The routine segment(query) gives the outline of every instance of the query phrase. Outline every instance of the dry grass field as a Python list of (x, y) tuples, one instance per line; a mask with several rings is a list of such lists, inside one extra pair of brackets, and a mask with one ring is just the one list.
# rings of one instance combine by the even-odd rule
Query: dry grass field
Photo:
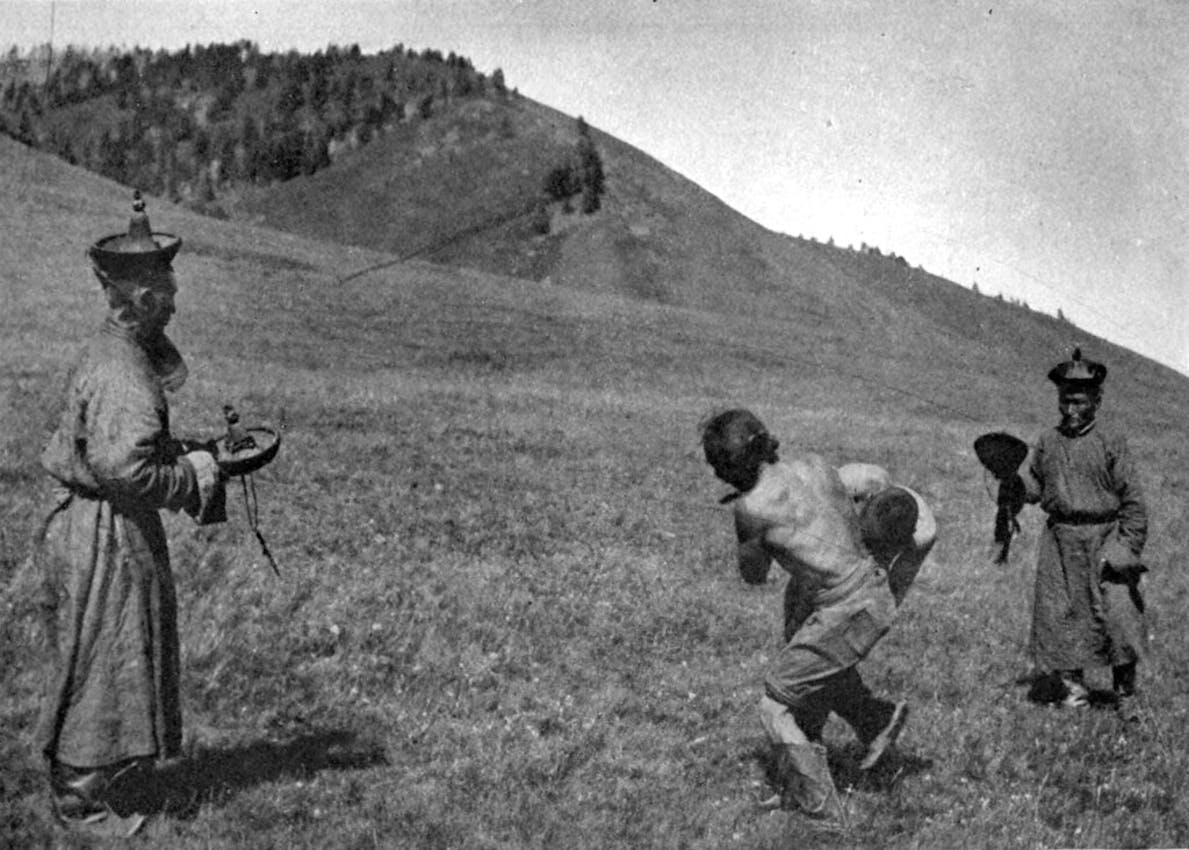
[[(198, 529), (183, 517), (168, 519), (182, 614), (187, 800), (129, 846), (189, 848), (533, 848), (1173, 847), (1189, 845), (1188, 638), (1184, 627), (1188, 453), (1181, 436), (1189, 405), (1187, 380), (1105, 345), (1094, 350), (1113, 366), (1104, 413), (1130, 427), (1153, 513), (1147, 586), (1155, 642), (1141, 682), (1147, 723), (1126, 729), (1104, 708), (1072, 713), (1028, 701), (1026, 643), (1038, 514), (1028, 511), (1008, 566), (990, 564), (993, 502), (970, 445), (980, 432), (1005, 428), (1030, 438), (1055, 415), (1043, 372), (1077, 331), (959, 291), (933, 299), (907, 288), (890, 296), (857, 270), (831, 265), (846, 299), (795, 287), (807, 267), (730, 312), (459, 270), (193, 215), (151, 199), (154, 227), (183, 235), (174, 337), (190, 361), (191, 380), (172, 401), (176, 432), (214, 434), (223, 402), (285, 429), (280, 458), (257, 477), (261, 524), (282, 574), (271, 575), (233, 492), (226, 526)], [(883, 464), (935, 505), (942, 534), (892, 633), (861, 667), (874, 688), (910, 699), (914, 713), (895, 755), (870, 776), (858, 772), (859, 749), (836, 719), (826, 728), (835, 778), (864, 814), (840, 828), (758, 809), (767, 762), (755, 707), (766, 662), (778, 645), (781, 581), (749, 588), (734, 573), (729, 515), (697, 447), (697, 423), (711, 411), (736, 404), (755, 408), (788, 447)], [(47, 486), (36, 462), (73, 348), (100, 320), (100, 294), (85, 264), (84, 246), (125, 221), (128, 190), (1, 140), (0, 269), (0, 846), (82, 846), (49, 819), (40, 761), (29, 745), (44, 661), (25, 559)], [(792, 257), (781, 237), (766, 233), (750, 263)]]

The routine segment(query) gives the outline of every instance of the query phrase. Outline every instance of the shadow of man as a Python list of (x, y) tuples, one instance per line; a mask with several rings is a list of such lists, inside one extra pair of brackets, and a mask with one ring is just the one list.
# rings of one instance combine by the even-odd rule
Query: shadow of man
[(151, 781), (138, 783), (127, 792), (126, 806), (143, 813), (159, 813), (182, 819), (192, 818), (203, 804), (222, 806), (242, 791), (261, 784), (285, 778), (308, 779), (320, 771), (363, 769), (389, 764), (383, 747), (378, 741), (362, 739), (353, 731), (331, 729), (310, 731), (283, 741), (258, 741), (221, 747), (199, 747), (191, 754), (153, 768)]

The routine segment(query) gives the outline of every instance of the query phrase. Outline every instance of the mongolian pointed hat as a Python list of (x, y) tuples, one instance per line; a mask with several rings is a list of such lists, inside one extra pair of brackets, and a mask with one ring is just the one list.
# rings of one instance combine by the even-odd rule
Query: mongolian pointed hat
[(1075, 347), (1070, 360), (1060, 363), (1048, 372), (1048, 379), (1059, 386), (1066, 386), (1085, 389), (1101, 386), (1107, 376), (1107, 366), (1091, 360), (1083, 359), (1080, 347)]
[(181, 247), (182, 239), (172, 234), (152, 231), (145, 209), (145, 204), (140, 192), (136, 190), (133, 197), (133, 210), (127, 233), (121, 233), (102, 238), (89, 247), (87, 252), (92, 261), (99, 270), (114, 278), (121, 279), (158, 271), (169, 269), (173, 258)]

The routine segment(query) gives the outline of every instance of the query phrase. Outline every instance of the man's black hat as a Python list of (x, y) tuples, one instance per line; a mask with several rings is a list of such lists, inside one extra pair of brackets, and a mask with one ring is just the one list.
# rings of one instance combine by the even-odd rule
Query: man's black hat
[(89, 247), (87, 254), (98, 269), (113, 278), (122, 279), (169, 269), (173, 258), (181, 247), (182, 240), (173, 234), (152, 232), (141, 195), (138, 189), (133, 197), (133, 212), (129, 224), (128, 232), (104, 237)]
[(1028, 455), (1028, 445), (1022, 440), (1005, 432), (993, 432), (981, 435), (974, 442), (974, 449), (979, 460), (997, 479), (1003, 480), (1016, 475), (1019, 468)]
[(1087, 389), (1101, 386), (1107, 376), (1107, 367), (1100, 363), (1082, 358), (1081, 348), (1075, 348), (1070, 360), (1060, 363), (1048, 372), (1048, 379), (1060, 387), (1082, 388)]

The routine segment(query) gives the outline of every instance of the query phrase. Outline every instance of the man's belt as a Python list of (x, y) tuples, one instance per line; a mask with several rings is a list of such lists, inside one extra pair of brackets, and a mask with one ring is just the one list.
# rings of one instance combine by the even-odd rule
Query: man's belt
[(1069, 525), (1073, 526), (1088, 525), (1096, 525), (1110, 523), (1116, 520), (1116, 512), (1102, 513), (1074, 512), (1076, 513), (1050, 514), (1048, 520), (1049, 525)]

